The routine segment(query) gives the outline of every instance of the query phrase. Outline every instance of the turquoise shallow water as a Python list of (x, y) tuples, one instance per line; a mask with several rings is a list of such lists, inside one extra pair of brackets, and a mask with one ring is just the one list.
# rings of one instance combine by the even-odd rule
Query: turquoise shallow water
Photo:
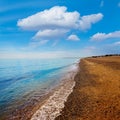
[[(74, 58), (76, 59), (71, 58), (73, 59), (45, 59), (29, 60), (25, 59), (17, 60), (18, 59), (10, 60), (0, 60), (0, 112), (1, 114), (6, 112), (6, 113), (10, 111), (12, 109), (10, 108), (15, 109), (21, 105), (20, 102), (20, 101), (24, 102), (27, 102), (31, 100), (32, 99), (36, 99), (43, 95), (59, 83), (62, 77), (65, 73), (69, 67), (71, 65), (77, 61), (78, 59)], [(19, 100), (19, 104), (17, 103)]]

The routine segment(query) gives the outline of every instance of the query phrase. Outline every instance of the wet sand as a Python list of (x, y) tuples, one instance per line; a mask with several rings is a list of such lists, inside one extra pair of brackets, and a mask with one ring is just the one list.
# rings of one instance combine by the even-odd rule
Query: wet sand
[(67, 102), (65, 102), (65, 106), (63, 110), (61, 111), (61, 115), (56, 118), (55, 120), (120, 120), (120, 56), (109, 56), (107, 57), (89, 58), (81, 59), (80, 63), (79, 64), (79, 71), (75, 77), (75, 81), (76, 83), (72, 93), (69, 96)]

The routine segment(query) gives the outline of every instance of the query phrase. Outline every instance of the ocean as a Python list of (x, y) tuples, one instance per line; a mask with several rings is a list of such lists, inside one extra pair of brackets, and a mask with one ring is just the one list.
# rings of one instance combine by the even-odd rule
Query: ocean
[[(69, 72), (70, 67), (77, 63), (79, 59), (75, 58), (63, 58), (61, 59), (14, 59), (0, 60), (0, 113), (1, 119), (5, 119), (8, 115), (14, 116), (14, 112), (20, 109), (23, 109), (26, 105), (37, 103), (41, 98), (47, 94), (58, 85), (67, 73), (68, 72)], [(18, 113), (17, 111), (15, 114)]]

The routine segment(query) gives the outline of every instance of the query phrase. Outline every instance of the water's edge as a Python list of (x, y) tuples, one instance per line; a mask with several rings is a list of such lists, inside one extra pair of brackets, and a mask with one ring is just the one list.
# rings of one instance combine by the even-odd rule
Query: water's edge
[(78, 69), (78, 65), (76, 63), (69, 71), (64, 78), (60, 84), (55, 90), (53, 93), (46, 101), (33, 115), (31, 119), (32, 120), (53, 120), (58, 116), (60, 115), (60, 110), (61, 112), (62, 108), (64, 108), (64, 104), (71, 92), (72, 92), (75, 85), (75, 83), (74, 78), (76, 74)]

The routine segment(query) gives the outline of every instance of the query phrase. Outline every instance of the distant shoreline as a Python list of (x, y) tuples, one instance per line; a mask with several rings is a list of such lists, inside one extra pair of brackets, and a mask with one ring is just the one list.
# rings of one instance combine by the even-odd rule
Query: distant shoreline
[(72, 93), (69, 96), (64, 108), (61, 112), (61, 115), (56, 118), (55, 120), (110, 120), (114, 119), (115, 120), (119, 120), (120, 118), (120, 70), (120, 56), (118, 53), (117, 55), (113, 55), (95, 56), (89, 57), (81, 59), (79, 66), (80, 68), (74, 80), (75, 80), (76, 84), (74, 88)]

